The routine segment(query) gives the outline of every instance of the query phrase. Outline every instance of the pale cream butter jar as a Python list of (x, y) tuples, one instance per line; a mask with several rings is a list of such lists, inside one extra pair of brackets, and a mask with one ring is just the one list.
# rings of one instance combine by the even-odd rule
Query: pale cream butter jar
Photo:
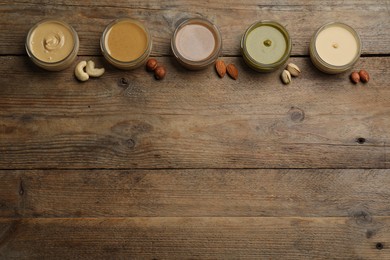
[(361, 54), (362, 43), (358, 33), (351, 27), (343, 23), (337, 22), (331, 22), (320, 27), (313, 35), (310, 44), (310, 56), (313, 63), (318, 69), (325, 73), (332, 74), (340, 73), (349, 70), (357, 61)]

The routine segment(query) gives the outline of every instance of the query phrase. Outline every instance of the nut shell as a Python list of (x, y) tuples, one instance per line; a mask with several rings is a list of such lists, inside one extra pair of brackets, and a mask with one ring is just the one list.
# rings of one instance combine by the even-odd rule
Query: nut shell
[(230, 77), (235, 80), (239, 79), (238, 78), (238, 70), (235, 66), (234, 64), (229, 64), (227, 67), (227, 72)]
[(291, 76), (297, 77), (299, 76), (301, 72), (300, 68), (296, 65), (292, 63), (289, 63), (286, 67), (286, 69), (290, 72)]
[(288, 84), (290, 84), (291, 80), (291, 75), (289, 71), (287, 70), (283, 70), (283, 72), (282, 72), (280, 77), (281, 77), (282, 82), (287, 85)]
[(162, 66), (157, 66), (154, 71), (154, 75), (157, 80), (161, 80), (165, 77), (166, 73), (166, 69)]
[(369, 81), (370, 77), (367, 71), (365, 70), (360, 70), (359, 72), (360, 80), (365, 83), (367, 83)]
[(356, 71), (355, 71), (351, 73), (350, 78), (353, 83), (356, 84), (359, 82), (360, 82), (360, 76), (358, 72)]

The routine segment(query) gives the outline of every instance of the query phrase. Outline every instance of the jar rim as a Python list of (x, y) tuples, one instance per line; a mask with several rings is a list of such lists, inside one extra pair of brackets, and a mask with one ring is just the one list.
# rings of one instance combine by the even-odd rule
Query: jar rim
[[(221, 34), (218, 28), (215, 24), (208, 20), (204, 18), (188, 18), (183, 21), (177, 26), (171, 39), (171, 48), (173, 53), (176, 58), (183, 63), (188, 66), (201, 67), (199, 68), (205, 67), (209, 65), (215, 61), (219, 56), (222, 49), (222, 39)], [(191, 24), (196, 24), (205, 25), (212, 33), (215, 40), (215, 48), (209, 56), (204, 59), (195, 61), (194, 60), (190, 60), (181, 55), (177, 48), (176, 43), (176, 37), (178, 32), (185, 26)]]
[[(124, 17), (113, 20), (105, 27), (100, 40), (100, 44), (101, 50), (104, 56), (113, 62), (117, 64), (121, 64), (118, 66), (126, 66), (138, 64), (138, 63), (143, 61), (149, 54), (152, 46), (152, 42), (150, 33), (147, 27), (140, 21), (139, 20), (128, 17)], [(140, 27), (145, 32), (147, 39), (147, 44), (145, 50), (140, 56), (133, 60), (125, 61), (118, 60), (111, 56), (106, 47), (106, 43), (105, 41), (107, 34), (112, 27), (116, 24), (124, 21), (128, 21), (133, 23)]]
[[(261, 20), (255, 22), (249, 26), (243, 35), (241, 42), (241, 49), (243, 53), (245, 59), (249, 61), (253, 67), (258, 67), (263, 68), (260, 70), (267, 71), (272, 70), (282, 65), (286, 62), (290, 55), (292, 48), (292, 41), (288, 32), (286, 28), (278, 22), (270, 20)], [(268, 64), (259, 62), (252, 57), (247, 50), (246, 44), (246, 40), (250, 32), (262, 25), (268, 25), (274, 27), (282, 33), (284, 38), (286, 42), (286, 49), (282, 57), (277, 61), (273, 63)]]
[[(310, 46), (310, 55), (315, 57), (316, 61), (320, 63), (321, 68), (323, 69), (324, 67), (330, 71), (336, 72), (342, 72), (347, 70), (357, 62), (357, 61), (360, 57), (362, 48), (362, 44), (361, 39), (358, 33), (350, 26), (342, 22), (330, 22), (321, 26), (316, 30), (311, 39)], [(357, 52), (353, 60), (348, 63), (344, 65), (338, 66), (328, 63), (321, 58), (317, 51), (316, 44), (316, 40), (320, 32), (321, 32), (325, 29), (335, 25), (338, 25), (346, 29), (353, 35), (357, 42), (358, 47)]]
[[(78, 51), (79, 43), (79, 39), (78, 35), (76, 31), (71, 25), (64, 21), (57, 19), (51, 18), (48, 18), (41, 20), (36, 23), (32, 26), (28, 32), (26, 39), (25, 45), (26, 51), (29, 57), (34, 59), (37, 62), (45, 66), (55, 67), (57, 65), (61, 64), (71, 58), (71, 57), (75, 54), (73, 53)], [(40, 59), (36, 56), (35, 56), (30, 47), (30, 39), (32, 34), (37, 27), (42, 24), (46, 23), (48, 22), (55, 22), (60, 24), (64, 26), (68, 29), (69, 29), (73, 37), (73, 47), (72, 49), (66, 57), (58, 61), (52, 62), (48, 62)]]

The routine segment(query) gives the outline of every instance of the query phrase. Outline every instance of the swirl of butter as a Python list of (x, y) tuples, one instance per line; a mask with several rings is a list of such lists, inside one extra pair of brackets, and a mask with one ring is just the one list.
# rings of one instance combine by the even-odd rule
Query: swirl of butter
[(43, 41), (44, 47), (46, 51), (52, 51), (60, 48), (64, 45), (65, 39), (65, 37), (63, 33), (61, 32), (53, 32), (44, 37)]

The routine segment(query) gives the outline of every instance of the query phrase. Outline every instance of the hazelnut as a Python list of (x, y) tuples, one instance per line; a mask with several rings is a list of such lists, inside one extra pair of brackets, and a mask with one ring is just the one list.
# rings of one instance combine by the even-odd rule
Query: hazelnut
[(360, 78), (362, 82), (366, 83), (368, 82), (370, 77), (369, 76), (368, 72), (365, 70), (360, 70), (359, 73)]
[(154, 71), (154, 75), (157, 80), (160, 80), (164, 78), (166, 74), (166, 71), (164, 67), (162, 66), (157, 66)]
[(355, 84), (358, 84), (356, 83), (360, 82), (360, 77), (358, 72), (357, 71), (353, 71), (350, 76), (351, 81)]
[(155, 59), (149, 59), (146, 64), (146, 69), (149, 71), (154, 71), (157, 67), (157, 60)]

